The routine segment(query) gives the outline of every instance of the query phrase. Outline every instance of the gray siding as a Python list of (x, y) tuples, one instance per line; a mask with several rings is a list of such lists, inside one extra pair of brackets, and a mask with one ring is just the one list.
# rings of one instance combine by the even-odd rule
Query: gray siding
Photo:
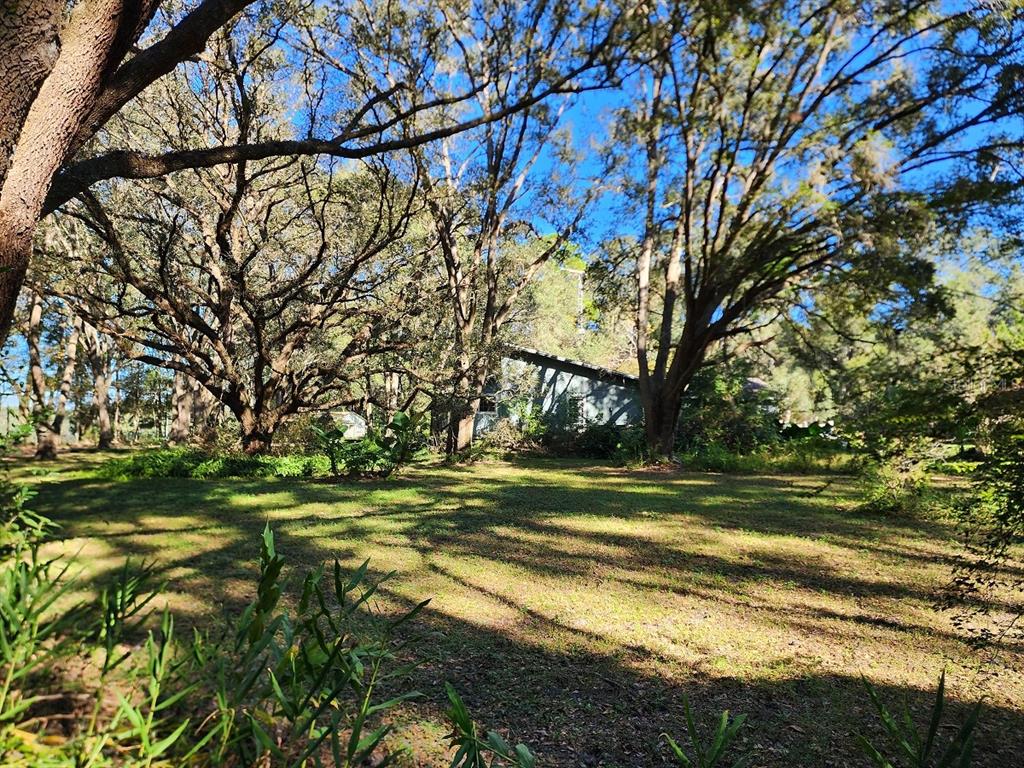
[[(635, 382), (632, 377), (534, 353), (522, 353), (517, 359), (503, 358), (501, 365), (501, 381), (498, 386), (499, 392), (507, 392), (511, 386), (510, 382), (530, 382), (528, 395), (531, 409), (539, 409), (539, 415), (577, 421), (581, 427), (587, 424), (611, 424), (623, 426), (642, 423), (642, 412)], [(515, 417), (502, 405), (500, 396), (496, 412), (482, 412), (477, 415), (473, 429), (477, 435), (485, 434), (500, 417)]]

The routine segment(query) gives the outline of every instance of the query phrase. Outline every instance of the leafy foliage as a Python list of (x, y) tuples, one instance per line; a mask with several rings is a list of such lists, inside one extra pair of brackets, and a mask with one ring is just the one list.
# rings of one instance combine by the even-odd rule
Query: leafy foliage
[(411, 460), (424, 441), (419, 429), (424, 413), (412, 415), (398, 410), (382, 430), (369, 430), (366, 436), (360, 439), (347, 439), (343, 428), (326, 428), (314, 426), (312, 430), (320, 449), (329, 462), (331, 473), (335, 476), (346, 474), (353, 476), (361, 476), (373, 474), (388, 477)]
[(978, 402), (977, 407), (987, 428), (985, 432), (986, 452), (974, 472), (975, 489), (958, 507), (965, 552), (956, 567), (946, 605), (958, 608), (956, 623), (969, 629), (974, 641), (981, 644), (1019, 631), (1020, 609), (992, 617), (988, 597), (1001, 590), (1020, 591), (1024, 586), (1024, 577), (1020, 576), (1021, 544), (1024, 540), (1024, 351), (1011, 349), (997, 361), (1000, 384)]
[(697, 373), (688, 388), (680, 410), (677, 449), (682, 452), (696, 452), (715, 446), (731, 453), (748, 453), (758, 448), (774, 444), (779, 441), (778, 411), (773, 393), (758, 382), (750, 378), (743, 365), (726, 367), (705, 367)]
[(928, 475), (927, 470), (931, 462), (927, 456), (912, 452), (896, 454), (881, 461), (869, 464), (864, 475), (865, 497), (864, 509), (871, 512), (909, 515), (920, 511), (927, 501), (929, 494)]
[(864, 683), (871, 701), (875, 706), (885, 730), (894, 744), (896, 757), (889, 758), (862, 735), (857, 737), (862, 748), (877, 768), (893, 768), (900, 765), (909, 768), (968, 768), (971, 763), (974, 740), (974, 734), (981, 708), (981, 702), (976, 703), (945, 748), (940, 750), (938, 736), (945, 707), (945, 671), (940, 677), (935, 700), (929, 718), (927, 730), (921, 733), (905, 703), (899, 716), (894, 716), (885, 705), (872, 685), (865, 678)]
[(98, 472), (101, 477), (112, 480), (177, 477), (182, 478), (207, 479), (235, 477), (308, 477), (326, 474), (329, 465), (323, 457), (298, 454), (280, 456), (268, 455), (250, 455), (239, 453), (215, 453), (188, 447), (159, 449), (135, 452), (126, 457), (112, 459), (100, 467)]
[[(737, 737), (746, 720), (746, 715), (739, 715), (730, 719), (728, 710), (722, 712), (710, 739), (703, 739), (700, 735), (688, 700), (684, 698), (684, 709), (688, 734), (692, 747), (692, 757), (668, 734), (663, 734), (678, 764), (687, 768), (713, 768), (720, 765), (724, 766), (725, 755)], [(749, 764), (748, 758), (742, 756), (731, 763), (732, 768), (741, 768)]]
[[(336, 766), (360, 766), (377, 753), (391, 726), (381, 721), (386, 711), (419, 694), (402, 688), (408, 669), (396, 663), (396, 630), (426, 605), (426, 601), (394, 619), (372, 606), (381, 582), (368, 576), (368, 563), (345, 575), (336, 560), (328, 578), (322, 566), (304, 576), (294, 615), (282, 608), (284, 559), (278, 554), (270, 527), (264, 530), (255, 600), (219, 633), (197, 632), (189, 644), (175, 637), (173, 617), (164, 610), (158, 629), (148, 631), (141, 647), (133, 640), (148, 620), (148, 607), (156, 596), (150, 568), (133, 569), (127, 562), (95, 601), (62, 606), (77, 583), (68, 563), (44, 559), (39, 553), (50, 523), (24, 509), (25, 493), (7, 496), (4, 518), (5, 559), (0, 567), (0, 760), (28, 766), (226, 766), (269, 764), (301, 766), (329, 764)], [(96, 676), (73, 674), (73, 657), (96, 659)], [(395, 694), (384, 701), (378, 693), (384, 685)], [(384, 755), (375, 765), (389, 764), (396, 755)]]
[(381, 583), (369, 578), (367, 561), (351, 575), (344, 574), (336, 560), (328, 579), (322, 566), (305, 575), (294, 616), (281, 608), (283, 559), (276, 551), (273, 535), (268, 526), (263, 535), (257, 596), (229, 630), (217, 636), (197, 635), (190, 650), (194, 689), (188, 694), (190, 709), (204, 714), (188, 755), (208, 764), (254, 764), (269, 758), (287, 765), (320, 764), (320, 751), (331, 754), (335, 766), (362, 765), (378, 748), (391, 726), (379, 723), (380, 715), (403, 701), (419, 696), (416, 691), (406, 691), (381, 702), (376, 693), (385, 684), (400, 688), (407, 670), (395, 664), (394, 631), (426, 605), (426, 600), (395, 620), (378, 614), (370, 604)]
[(521, 743), (512, 748), (498, 732), (490, 730), (482, 734), (478, 726), (472, 719), (468, 710), (456, 691), (450, 684), (446, 683), (446, 691), (449, 702), (448, 716), (452, 724), (453, 730), (450, 736), (452, 746), (457, 749), (451, 763), (451, 768), (495, 768), (499, 766), (509, 766), (515, 768), (533, 768), (536, 764), (535, 759), (527, 747)]

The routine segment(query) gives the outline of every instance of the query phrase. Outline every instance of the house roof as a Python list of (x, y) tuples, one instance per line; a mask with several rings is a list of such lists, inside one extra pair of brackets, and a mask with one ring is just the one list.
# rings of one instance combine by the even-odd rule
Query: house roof
[(636, 386), (638, 382), (638, 377), (619, 371), (567, 358), (530, 348), (514, 346), (507, 348), (506, 356), (531, 363), (568, 369), (590, 378), (613, 382), (623, 386)]

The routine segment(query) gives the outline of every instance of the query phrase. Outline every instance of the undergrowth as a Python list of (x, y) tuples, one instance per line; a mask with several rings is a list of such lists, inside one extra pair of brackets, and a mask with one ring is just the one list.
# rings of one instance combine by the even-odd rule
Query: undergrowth
[(315, 477), (330, 474), (330, 465), (327, 457), (320, 455), (291, 454), (287, 455), (249, 455), (238, 453), (217, 454), (195, 448), (181, 447), (133, 452), (130, 456), (114, 458), (106, 462), (97, 469), (98, 476), (111, 480), (120, 480), (154, 478), (178, 478), (211, 479), (238, 477), (254, 478), (265, 477)]

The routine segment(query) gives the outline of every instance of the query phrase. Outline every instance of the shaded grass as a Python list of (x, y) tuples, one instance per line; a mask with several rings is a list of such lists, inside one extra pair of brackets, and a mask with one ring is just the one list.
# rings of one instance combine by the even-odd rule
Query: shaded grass
[(987, 695), (976, 765), (1011, 765), (1024, 750), (1024, 683), (1021, 648), (1004, 648), (999, 660), (978, 675), (976, 660), (932, 605), (954, 551), (950, 530), (936, 522), (871, 516), (858, 512), (858, 486), (852, 478), (637, 472), (566, 460), (419, 467), (392, 481), (338, 484), (293, 480), (100, 480), (93, 470), (103, 456), (83, 452), (42, 468), (22, 462), (14, 470), (39, 489), (33, 506), (62, 524), (64, 551), (79, 552), (89, 578), (100, 578), (128, 556), (154, 560), (170, 582), (170, 604), (185, 616), (205, 620), (250, 599), (259, 532), (269, 519), (294, 570), (337, 557), (351, 567), (369, 556), (376, 572), (397, 570), (385, 598), (396, 607), (434, 598), (418, 627), (417, 651), (428, 658), (414, 682), (429, 698), (401, 713), (417, 764), (443, 764), (442, 680), (452, 680), (481, 721), (505, 726), (547, 765), (659, 765), (667, 758), (657, 736), (663, 729), (681, 733), (681, 697), (685, 694), (707, 715), (723, 707), (751, 714), (746, 740), (764, 766), (864, 766), (853, 745), (853, 732), (878, 733), (858, 678), (864, 674), (885, 693), (924, 707), (943, 666), (949, 666), (950, 694), (961, 703)]

